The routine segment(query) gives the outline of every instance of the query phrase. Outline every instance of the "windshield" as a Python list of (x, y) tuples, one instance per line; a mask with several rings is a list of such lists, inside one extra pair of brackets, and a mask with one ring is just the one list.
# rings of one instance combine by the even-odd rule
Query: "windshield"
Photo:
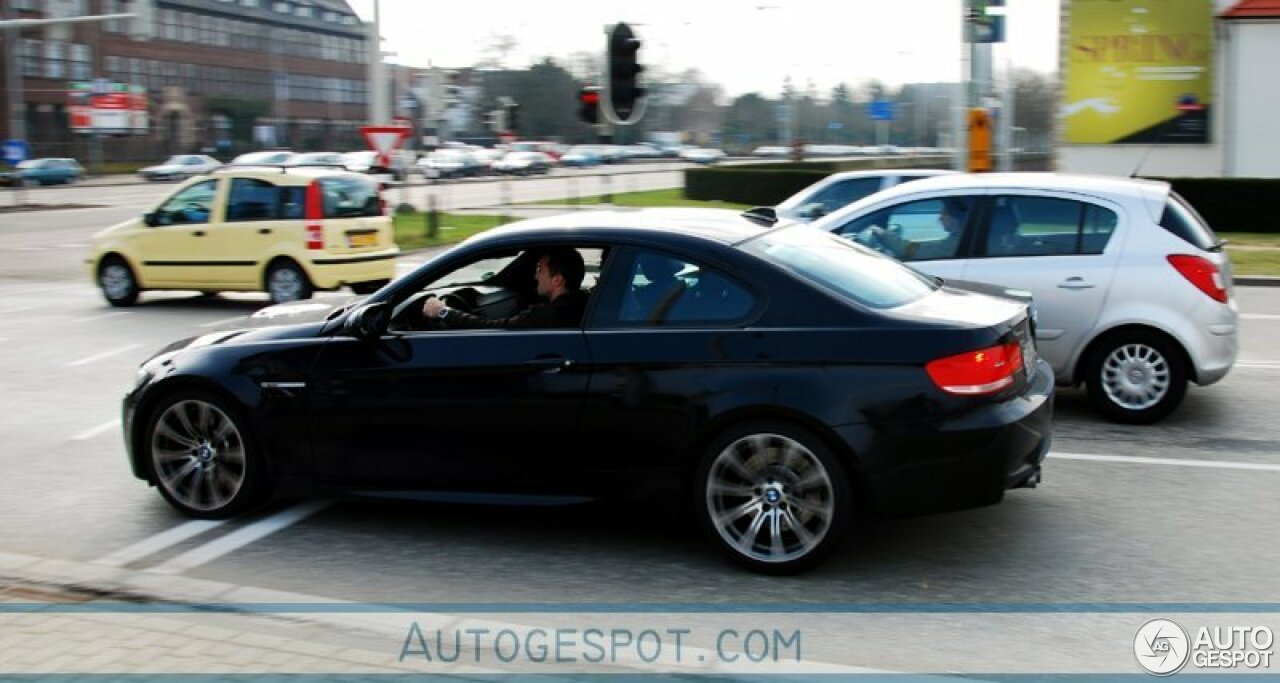
[(803, 278), (832, 290), (866, 306), (881, 309), (897, 307), (919, 299), (939, 288), (935, 282), (895, 260), (859, 246), (837, 236), (805, 226), (793, 226), (765, 233), (738, 246), (743, 249), (778, 264)]

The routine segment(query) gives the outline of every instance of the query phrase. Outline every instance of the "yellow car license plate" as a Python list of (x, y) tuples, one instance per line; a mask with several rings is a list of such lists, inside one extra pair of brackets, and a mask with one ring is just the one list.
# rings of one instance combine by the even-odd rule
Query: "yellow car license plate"
[(377, 232), (369, 232), (367, 233), (347, 233), (348, 246), (353, 248), (358, 247), (365, 247), (376, 246), (377, 242)]

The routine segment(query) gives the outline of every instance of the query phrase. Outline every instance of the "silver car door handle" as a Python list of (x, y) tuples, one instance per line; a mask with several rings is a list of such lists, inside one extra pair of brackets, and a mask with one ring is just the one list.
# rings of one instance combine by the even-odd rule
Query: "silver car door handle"
[(1059, 288), (1071, 290), (1080, 290), (1093, 288), (1094, 285), (1085, 281), (1080, 277), (1071, 277), (1057, 285)]

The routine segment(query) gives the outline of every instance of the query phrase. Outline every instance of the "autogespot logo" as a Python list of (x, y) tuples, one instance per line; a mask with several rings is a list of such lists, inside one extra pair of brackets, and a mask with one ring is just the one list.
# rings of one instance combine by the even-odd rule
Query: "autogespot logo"
[(1182, 669), (1188, 661), (1190, 652), (1190, 640), (1185, 630), (1177, 623), (1171, 620), (1162, 618), (1148, 621), (1138, 630), (1134, 640), (1134, 655), (1140, 666), (1149, 673), (1158, 676), (1172, 675)]

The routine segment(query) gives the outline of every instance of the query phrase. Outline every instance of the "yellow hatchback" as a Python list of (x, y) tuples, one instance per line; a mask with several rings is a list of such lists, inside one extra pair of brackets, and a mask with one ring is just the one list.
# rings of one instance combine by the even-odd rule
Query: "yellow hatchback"
[(358, 294), (371, 293), (394, 278), (398, 249), (377, 181), (367, 176), (321, 168), (256, 168), (231, 168), (189, 180), (148, 213), (95, 234), (91, 255), (87, 262), (106, 299), (114, 306), (131, 306), (143, 290), (266, 291), (274, 303), (310, 298), (314, 290), (333, 290), (347, 285)]

